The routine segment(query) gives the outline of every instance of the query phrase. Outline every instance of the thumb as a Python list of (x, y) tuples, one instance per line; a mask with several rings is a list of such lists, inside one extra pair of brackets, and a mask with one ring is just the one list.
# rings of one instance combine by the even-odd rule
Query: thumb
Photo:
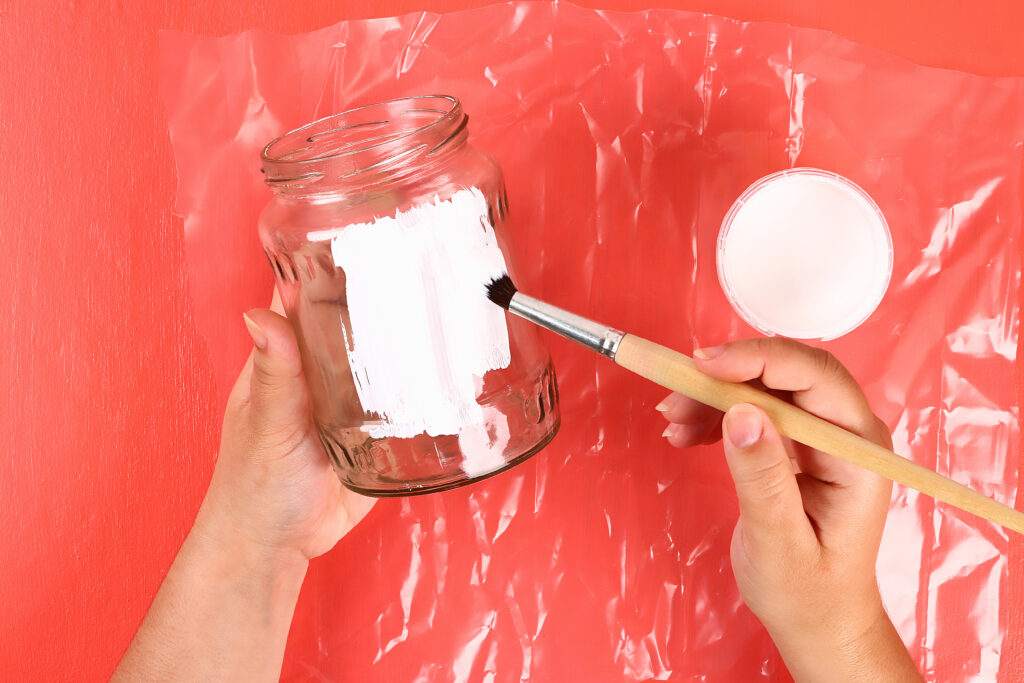
[(804, 511), (796, 477), (781, 438), (770, 419), (758, 408), (749, 404), (739, 404), (728, 410), (723, 421), (723, 440), (727, 463), (737, 491), (745, 545), (754, 553), (773, 552), (814, 539), (814, 532)]
[(252, 373), (250, 380), (250, 420), (256, 434), (269, 437), (278, 444), (305, 433), (310, 423), (309, 398), (302, 370), (301, 358), (294, 332), (288, 320), (277, 313), (264, 309), (254, 309), (242, 316), (254, 342)]

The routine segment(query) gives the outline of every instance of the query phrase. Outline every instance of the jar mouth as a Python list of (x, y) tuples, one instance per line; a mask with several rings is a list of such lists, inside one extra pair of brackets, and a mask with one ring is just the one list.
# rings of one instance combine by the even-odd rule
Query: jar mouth
[(468, 121), (458, 98), (447, 95), (421, 95), (388, 100), (343, 111), (304, 125), (271, 141), (261, 152), (262, 171), (265, 175), (267, 184), (276, 189), (303, 188), (328, 180), (349, 181), (359, 177), (360, 183), (369, 180), (368, 176), (381, 174), (390, 175), (426, 156), (435, 155), (450, 143), (464, 136)]

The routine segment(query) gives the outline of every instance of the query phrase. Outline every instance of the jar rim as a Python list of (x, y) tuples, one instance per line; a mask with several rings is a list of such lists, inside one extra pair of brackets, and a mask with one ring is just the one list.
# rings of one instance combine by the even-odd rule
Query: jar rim
[(459, 99), (450, 94), (408, 96), (381, 101), (345, 110), (303, 125), (272, 140), (261, 151), (262, 172), (266, 175), (266, 182), (273, 187), (303, 187), (319, 181), (329, 174), (341, 180), (395, 164), (407, 158), (433, 154), (466, 129), (467, 119)]

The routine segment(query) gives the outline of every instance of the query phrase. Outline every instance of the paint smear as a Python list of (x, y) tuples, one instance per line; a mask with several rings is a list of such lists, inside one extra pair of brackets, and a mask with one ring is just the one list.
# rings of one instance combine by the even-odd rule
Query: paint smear
[(309, 234), (310, 241), (330, 238), (334, 263), (345, 271), (350, 328), (346, 335), (346, 349), (362, 410), (380, 415), (381, 423), (367, 426), (371, 436), (408, 438), (423, 433), (433, 436), (458, 434), (465, 427), (483, 424), (483, 412), (476, 399), (485, 372), (508, 367), (511, 360), (505, 312), (486, 299), (485, 284), (506, 272), (506, 263), (488, 219), (486, 199), (477, 188), (460, 190), (448, 199), (426, 203), (370, 223), (349, 225), (342, 229)]
[(508, 464), (503, 454), (512, 439), (507, 416), (495, 407), (485, 407), (485, 424), (469, 425), (461, 431), (458, 438), (459, 448), (463, 455), (462, 469), (470, 478), (496, 470)]

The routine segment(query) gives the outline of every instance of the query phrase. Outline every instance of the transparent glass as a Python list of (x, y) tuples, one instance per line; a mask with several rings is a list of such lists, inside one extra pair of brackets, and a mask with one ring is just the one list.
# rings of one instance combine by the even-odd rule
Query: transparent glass
[[(319, 237), (395, 216), (472, 188), (482, 195), (481, 215), (473, 220), (491, 225), (511, 275), (515, 277), (504, 235), (508, 204), (501, 169), (494, 160), (467, 143), (467, 117), (456, 97), (428, 96), (393, 100), (344, 112), (301, 127), (271, 142), (262, 152), (263, 171), (274, 195), (260, 217), (259, 232), (289, 319), (297, 333), (319, 435), (343, 484), (360, 493), (377, 496), (411, 495), (448, 489), (496, 474), (534, 455), (552, 439), (560, 424), (555, 374), (537, 329), (519, 318), (507, 316), (510, 361), (507, 367), (490, 370), (473, 380), (482, 420), (459, 428), (458, 433), (375, 436), (387, 431), (388, 416), (364, 409), (350, 363), (353, 346), (368, 342), (353, 335), (344, 270), (339, 265), (330, 240)], [(380, 306), (389, 305), (382, 293)]]

